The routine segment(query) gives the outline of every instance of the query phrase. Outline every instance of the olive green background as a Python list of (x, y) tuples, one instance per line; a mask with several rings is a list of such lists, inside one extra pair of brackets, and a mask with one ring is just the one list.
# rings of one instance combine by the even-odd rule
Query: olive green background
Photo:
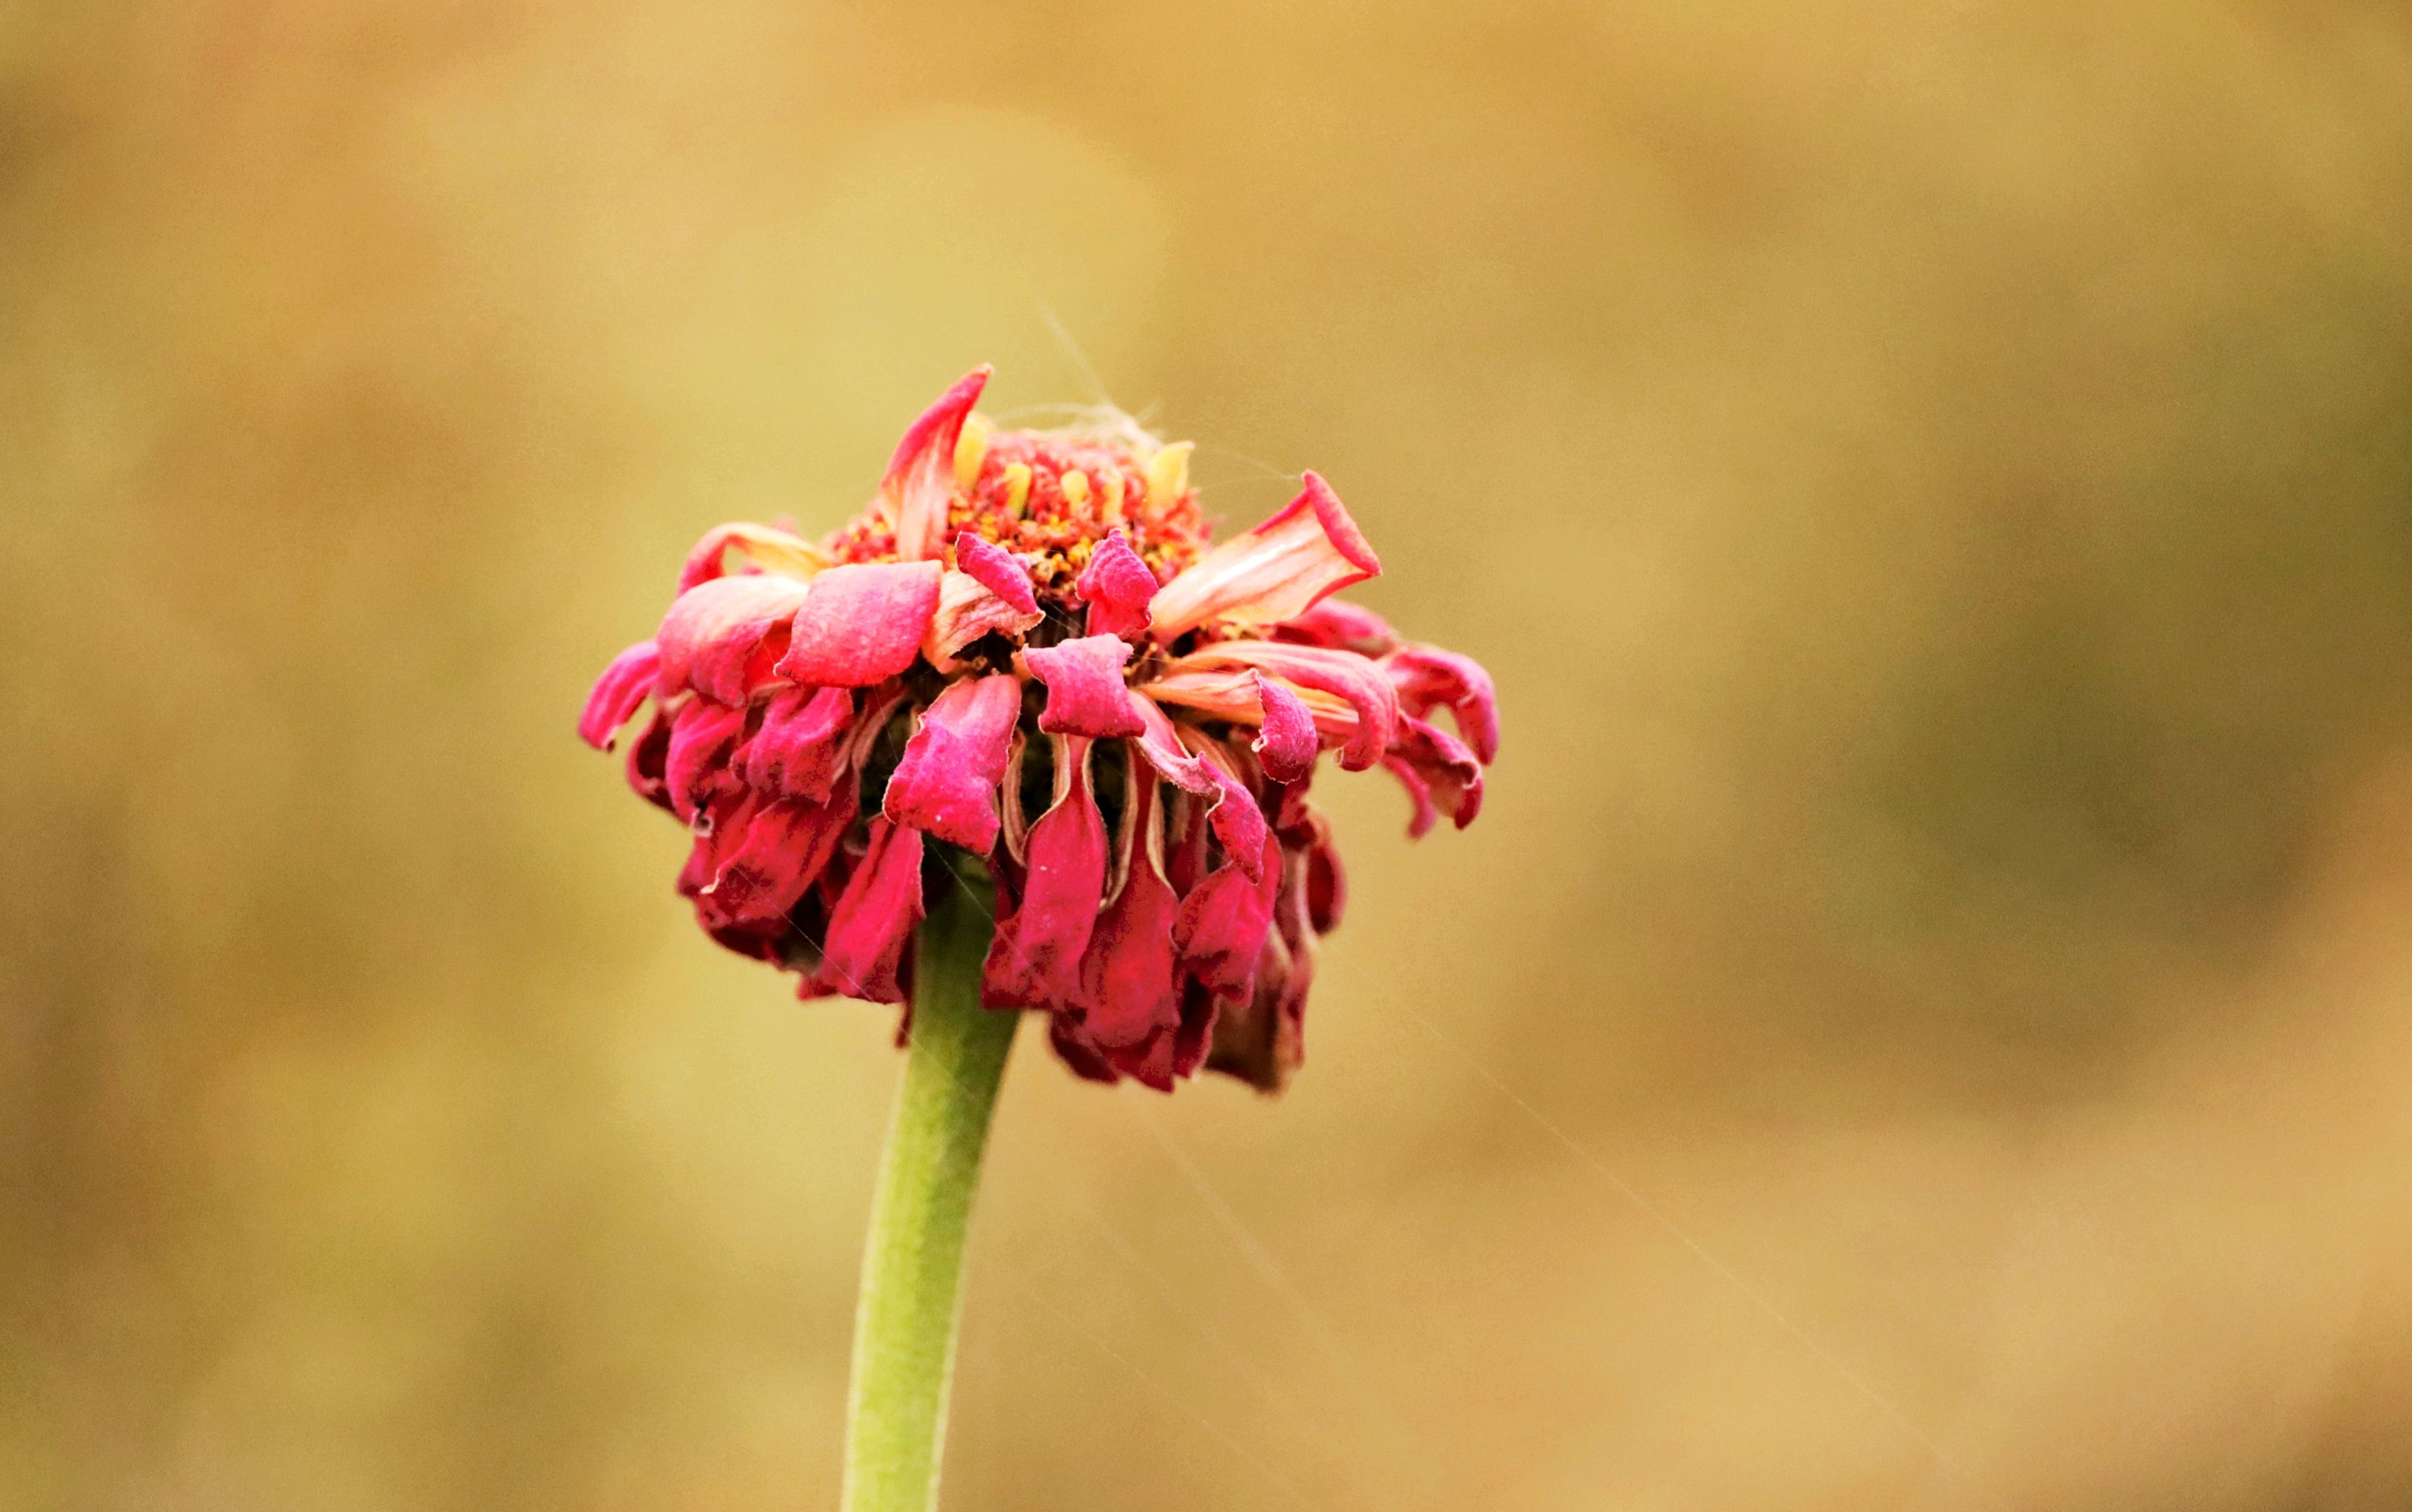
[(1316, 990), (1305, 1073), (1279, 1103), (1215, 1080), (1164, 1098), (1077, 1084), (1028, 1038), (1008, 1079), (975, 1249), (947, 1503), (951, 1509), (2356, 1509), (2412, 1505), (2412, 20), (2397, 6), (1906, 3), (991, 5), (199, 3), (23, 5), (0, 15), (0, 1506), (30, 1512), (679, 1512), (833, 1506), (854, 1265), (896, 1062), (887, 1010), (814, 1004), (702, 940), (669, 890), (683, 840), (570, 733), (588, 679), (660, 613), (684, 547), (726, 517), (835, 524), (863, 500), (901, 427), (973, 361), (995, 361), (994, 413), (1110, 397), (1200, 443), (1196, 475), (1228, 530), (1278, 506), (1305, 465), (1333, 479), (1389, 569), (1358, 597), (1497, 673), (1507, 740), (1481, 822), (1410, 846), (1388, 780), (1326, 775), (1355, 890)]

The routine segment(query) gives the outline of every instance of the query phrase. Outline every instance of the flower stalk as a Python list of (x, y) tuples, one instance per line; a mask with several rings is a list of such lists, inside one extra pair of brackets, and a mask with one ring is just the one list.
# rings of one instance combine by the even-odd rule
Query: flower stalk
[(842, 1505), (845, 1512), (929, 1512), (935, 1507), (961, 1308), (965, 1241), (995, 1097), (1021, 1014), (981, 1006), (981, 969), (993, 930), (993, 890), (983, 866), (949, 867), (951, 857), (934, 862), (949, 874), (932, 888), (928, 914), (918, 933), (908, 1054), (872, 1204), (856, 1320)]

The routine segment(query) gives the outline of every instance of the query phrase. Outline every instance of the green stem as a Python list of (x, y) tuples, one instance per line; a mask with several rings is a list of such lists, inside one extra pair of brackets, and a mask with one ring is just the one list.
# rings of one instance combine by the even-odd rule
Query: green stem
[(857, 1314), (842, 1504), (845, 1512), (930, 1512), (935, 1505), (961, 1300), (964, 1244), (993, 1104), (1020, 1014), (985, 1009), (978, 1001), (982, 966), (993, 928), (993, 893), (983, 872), (957, 886), (953, 878), (931, 877), (929, 913), (919, 931), (908, 1053), (871, 1211)]

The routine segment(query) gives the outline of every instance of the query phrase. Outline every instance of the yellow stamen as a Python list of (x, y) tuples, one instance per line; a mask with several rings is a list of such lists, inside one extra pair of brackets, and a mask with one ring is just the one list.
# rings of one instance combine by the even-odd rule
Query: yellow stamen
[(1077, 510), (1086, 504), (1090, 492), (1090, 482), (1085, 473), (1078, 469), (1065, 471), (1060, 479), (1059, 486), (1067, 506)]
[(1101, 520), (1110, 524), (1121, 522), (1124, 517), (1125, 482), (1120, 468), (1109, 468), (1102, 479), (1103, 492), (1100, 506)]
[(1184, 441), (1163, 447), (1147, 464), (1147, 506), (1153, 511), (1160, 512), (1170, 507), (1187, 485), (1187, 465), (1194, 443)]
[(988, 448), (992, 429), (991, 422), (976, 413), (965, 417), (952, 455), (953, 469), (959, 484), (968, 490), (976, 481)]
[(1028, 464), (1017, 462), (1007, 465), (1002, 474), (1005, 490), (1004, 506), (1007, 515), (1018, 520), (1024, 516), (1033, 476)]

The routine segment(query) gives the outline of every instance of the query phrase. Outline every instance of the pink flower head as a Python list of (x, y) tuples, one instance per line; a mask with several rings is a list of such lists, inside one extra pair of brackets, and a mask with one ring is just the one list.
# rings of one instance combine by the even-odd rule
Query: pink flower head
[(957, 384), (906, 432), (871, 505), (819, 544), (759, 524), (718, 526), (688, 555), (660, 629), (613, 660), (594, 689), (578, 727), (602, 749), (651, 701), (653, 712), (626, 756), (630, 785), (689, 825), (694, 843), (678, 885), (714, 940), (799, 974), (802, 994), (910, 1003), (914, 939), (930, 888), (960, 885), (942, 859), (950, 846), (981, 857), (997, 885), (996, 926), (982, 989), (990, 1007), (1046, 1011), (1057, 1051), (1079, 1075), (1167, 1089), (1205, 1067), (1276, 1091), (1298, 1067), (1316, 938), (1338, 924), (1346, 888), (1330, 825), (1305, 796), (1319, 757), (1394, 773), (1409, 795), (1411, 833), (1475, 818), (1499, 735), (1492, 680), (1470, 657), (1402, 640), (1376, 614), (1330, 595), (1379, 574), (1379, 561), (1333, 490), (1311, 472), (1292, 503), (1245, 534), (1210, 544), (1186, 472), (1187, 444), (1165, 446), (1130, 424), (1054, 432), (997, 431), (974, 410), (989, 373), (982, 367)]

